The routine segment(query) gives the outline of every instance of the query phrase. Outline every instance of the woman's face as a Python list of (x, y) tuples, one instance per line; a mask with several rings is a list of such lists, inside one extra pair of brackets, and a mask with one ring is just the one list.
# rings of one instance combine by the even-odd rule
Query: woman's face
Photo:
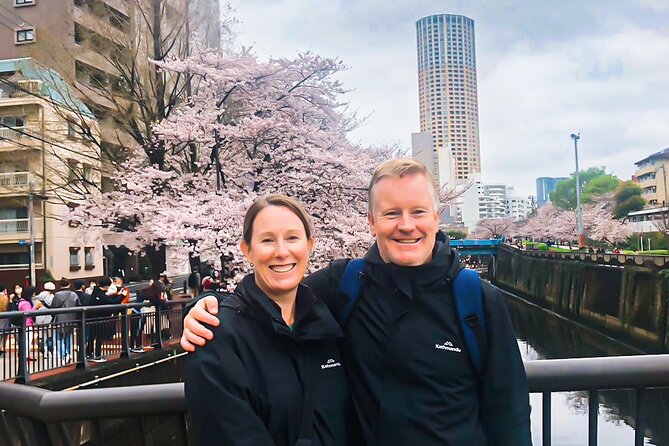
[(16, 285), (15, 288), (15, 292), (17, 295), (22, 293), (23, 290), (21, 286), (20, 285)]
[(303, 278), (308, 265), (308, 259), (313, 243), (313, 239), (307, 239), (305, 228), (299, 217), (286, 207), (270, 205), (259, 212), (253, 222), (251, 243), (241, 242), (242, 251), (246, 257), (254, 266), (256, 284), (271, 298), (278, 298), (293, 292), (297, 287)]

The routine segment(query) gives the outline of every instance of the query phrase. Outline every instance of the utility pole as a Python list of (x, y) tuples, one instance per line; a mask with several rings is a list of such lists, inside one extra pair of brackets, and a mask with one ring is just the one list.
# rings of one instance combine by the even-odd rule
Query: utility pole
[(34, 222), (34, 194), (31, 192), (29, 192), (28, 197), (29, 202), (28, 211), (30, 241), (29, 246), (29, 260), (30, 266), (29, 270), (30, 280), (30, 285), (35, 288), (36, 284), (36, 276), (35, 263), (35, 245)]
[(580, 138), (580, 133), (573, 133), (570, 135), (574, 142), (575, 158), (575, 163), (576, 171), (575, 175), (576, 189), (576, 196), (577, 202), (576, 206), (577, 216), (577, 225), (578, 245), (580, 249), (585, 247), (585, 239), (583, 221), (581, 199), (581, 191), (580, 176), (578, 160), (578, 141)]

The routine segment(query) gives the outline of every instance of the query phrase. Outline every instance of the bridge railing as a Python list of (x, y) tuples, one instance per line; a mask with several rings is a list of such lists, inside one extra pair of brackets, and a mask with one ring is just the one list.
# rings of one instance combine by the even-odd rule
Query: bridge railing
[[(186, 408), (183, 383), (165, 384), (55, 392), (38, 388), (0, 383), (0, 443), (22, 446), (36, 444), (47, 446), (59, 444), (81, 444), (91, 439), (97, 444), (103, 444), (106, 435), (104, 421), (111, 419), (132, 420), (124, 431), (126, 435), (141, 439), (138, 444), (148, 444), (147, 438), (157, 433), (147, 429), (144, 418), (158, 416), (169, 417), (169, 433), (162, 437), (166, 444), (188, 445)], [(588, 445), (597, 446), (598, 424), (599, 390), (618, 389), (634, 389), (637, 393), (637, 412), (635, 416), (635, 446), (642, 446), (644, 439), (644, 419), (646, 415), (641, 408), (648, 388), (669, 387), (669, 355), (634, 356), (527, 361), (525, 365), (531, 392), (542, 394), (542, 446), (551, 446), (551, 396), (553, 392), (574, 391), (589, 391), (589, 405)]]
[[(0, 357), (0, 380), (13, 380), (18, 383), (28, 383), (35, 374), (74, 364), (79, 369), (88, 369), (92, 362), (106, 362), (108, 358), (117, 355), (121, 358), (127, 358), (143, 352), (145, 348), (161, 349), (167, 341), (178, 339), (181, 335), (183, 309), (191, 300), (167, 301), (155, 306), (149, 302), (54, 309), (23, 312), (0, 312), (0, 320), (9, 320), (7, 327), (0, 329), (0, 350), (4, 351)], [(35, 322), (32, 326), (27, 323), (29, 319)], [(50, 318), (61, 321), (49, 323)]]

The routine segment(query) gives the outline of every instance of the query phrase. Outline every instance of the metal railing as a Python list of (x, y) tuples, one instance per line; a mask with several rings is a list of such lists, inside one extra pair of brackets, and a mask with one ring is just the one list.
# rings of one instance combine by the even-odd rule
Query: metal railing
[(29, 182), (30, 174), (29, 172), (13, 172), (9, 173), (0, 173), (0, 187), (21, 188), (28, 186)]
[(25, 218), (26, 219), (6, 219), (0, 220), (0, 233), (28, 233), (28, 227), (29, 219)]
[(30, 134), (34, 133), (35, 128), (31, 126), (17, 126), (12, 128), (4, 127), (0, 127), (0, 142), (5, 141), (18, 141), (18, 140), (26, 137), (26, 133)]
[[(188, 445), (184, 385), (180, 383), (80, 390), (69, 392), (54, 392), (28, 386), (18, 386), (0, 382), (0, 408), (5, 412), (0, 419), (0, 440), (23, 438), (21, 445), (38, 444), (46, 446), (60, 444), (83, 444), (86, 435), (98, 444), (103, 444), (105, 434), (102, 419), (132, 419), (136, 430), (135, 435), (146, 440), (152, 433), (145, 430), (142, 418), (156, 416), (170, 416), (172, 444)], [(669, 355), (633, 356), (527, 361), (525, 365), (531, 392), (543, 394), (542, 412), (543, 446), (551, 446), (551, 394), (555, 392), (584, 390), (589, 392), (589, 412), (588, 445), (597, 446), (597, 421), (600, 390), (613, 389), (636, 389), (637, 399), (635, 422), (635, 446), (643, 446), (644, 422), (643, 403), (647, 388), (669, 387)], [(72, 439), (71, 432), (79, 432), (80, 438)], [(74, 427), (66, 428), (66, 423), (80, 423)], [(30, 423), (14, 423), (22, 418)]]
[[(145, 347), (161, 349), (166, 341), (178, 339), (181, 335), (183, 309), (190, 300), (165, 301), (161, 306), (154, 306), (149, 302), (42, 310), (26, 312), (0, 312), (0, 320), (7, 319), (10, 323), (8, 327), (0, 329), (0, 344), (4, 353), (0, 358), (0, 378), (4, 380), (13, 379), (18, 383), (29, 383), (32, 375), (72, 364), (81, 369), (90, 368), (90, 362), (105, 362), (108, 357), (117, 355), (121, 358), (127, 358), (134, 354), (142, 353)], [(62, 321), (52, 323), (46, 319), (58, 316)], [(34, 325), (27, 325), (28, 319), (35, 321)]]

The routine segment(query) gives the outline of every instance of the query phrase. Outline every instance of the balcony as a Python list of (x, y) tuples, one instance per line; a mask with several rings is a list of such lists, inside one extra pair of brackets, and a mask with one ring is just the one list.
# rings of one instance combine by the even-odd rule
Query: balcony
[(19, 193), (24, 194), (28, 191), (33, 175), (28, 172), (14, 172), (12, 173), (0, 173), (0, 195), (10, 195)]
[(24, 80), (17, 80), (13, 85), (2, 84), (2, 88), (0, 88), (0, 99), (5, 97), (8, 98), (18, 98), (38, 95), (41, 93), (43, 84), (41, 80)]
[(36, 149), (40, 147), (41, 141), (35, 138), (39, 135), (38, 129), (34, 126), (23, 126), (19, 127), (0, 127), (0, 151), (11, 151), (25, 149)]
[(18, 234), (27, 234), (29, 229), (29, 219), (25, 218), (23, 219), (12, 219), (0, 220), (0, 237), (5, 235)]

